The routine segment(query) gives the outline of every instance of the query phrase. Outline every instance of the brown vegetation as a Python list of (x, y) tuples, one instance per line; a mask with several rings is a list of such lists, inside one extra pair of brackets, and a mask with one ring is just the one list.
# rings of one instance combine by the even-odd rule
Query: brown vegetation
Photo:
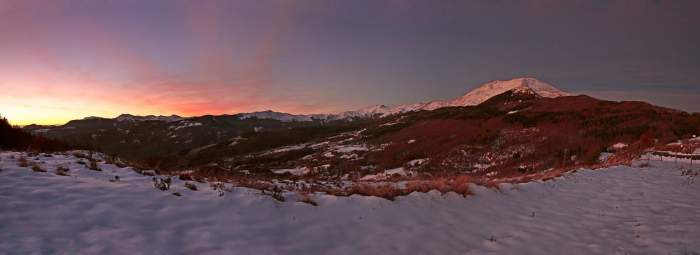
[(69, 176), (69, 169), (66, 167), (62, 166), (58, 166), (56, 169), (56, 175), (63, 176)]
[(301, 193), (298, 201), (300, 202), (309, 204), (313, 206), (318, 206), (318, 203), (314, 201), (311, 195), (307, 193)]
[(97, 163), (98, 162), (94, 159), (90, 158), (89, 160), (89, 164), (88, 168), (91, 170), (96, 171), (102, 171), (102, 170)]
[(474, 182), (469, 176), (462, 176), (457, 176), (453, 178), (438, 178), (423, 180), (412, 180), (407, 182), (405, 191), (406, 193), (417, 192), (423, 192), (423, 193), (435, 190), (441, 193), (454, 192), (463, 196), (467, 196), (472, 194), (469, 188), (469, 184)]
[(29, 164), (27, 158), (23, 156), (21, 156), (18, 160), (18, 166), (21, 167), (29, 167)]
[(397, 197), (407, 194), (404, 191), (396, 187), (392, 184), (386, 184), (362, 183), (358, 183), (353, 185), (349, 191), (349, 194), (357, 194), (365, 196), (373, 196), (383, 198), (389, 200), (393, 200)]
[(35, 163), (31, 165), (33, 166), (31, 167), (32, 171), (37, 172), (47, 172), (46, 170), (42, 168), (39, 164)]

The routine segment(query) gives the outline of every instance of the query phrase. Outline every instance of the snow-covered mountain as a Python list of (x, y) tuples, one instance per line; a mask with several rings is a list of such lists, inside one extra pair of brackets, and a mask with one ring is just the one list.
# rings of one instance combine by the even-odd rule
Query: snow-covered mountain
[(156, 116), (154, 115), (147, 115), (143, 116), (128, 114), (122, 114), (117, 117), (112, 119), (103, 117), (98, 117), (92, 116), (83, 118), (82, 120), (114, 120), (120, 122), (132, 122), (151, 121), (174, 122), (183, 120), (186, 118), (176, 115), (165, 116), (161, 115)]
[(461, 97), (450, 102), (449, 103), (450, 106), (458, 106), (477, 105), (495, 96), (503, 93), (507, 91), (513, 91), (523, 93), (528, 93), (547, 98), (553, 98), (567, 96), (571, 96), (572, 94), (559, 90), (551, 85), (534, 78), (519, 78), (506, 81), (493, 81), (485, 84), (473, 90)]
[(523, 77), (504, 81), (500, 80), (492, 81), (484, 84), (458, 98), (442, 101), (433, 101), (421, 103), (407, 104), (390, 107), (382, 105), (369, 107), (354, 111), (338, 114), (339, 116), (368, 117), (379, 115), (384, 116), (407, 112), (423, 110), (433, 110), (446, 107), (465, 106), (477, 105), (497, 95), (510, 91), (533, 94), (540, 97), (551, 98), (566, 96), (571, 96), (572, 94), (562, 91), (547, 83), (541, 81), (535, 78), (527, 77)]
[(375, 105), (356, 110), (343, 112), (336, 114), (323, 114), (301, 115), (269, 111), (236, 114), (242, 119), (255, 117), (259, 119), (273, 119), (285, 122), (298, 121), (327, 120), (331, 120), (374, 117), (382, 117), (402, 113), (423, 110), (433, 110), (446, 107), (465, 106), (477, 105), (493, 97), (509, 91), (532, 94), (540, 97), (551, 98), (573, 95), (560, 90), (549, 84), (532, 77), (522, 77), (504, 81), (497, 80), (486, 83), (455, 99), (442, 101), (438, 100), (434, 101), (393, 106), (379, 105)]
[[(401, 113), (424, 110), (433, 110), (446, 107), (465, 106), (477, 105), (493, 97), (508, 91), (513, 91), (521, 93), (527, 93), (546, 98), (552, 98), (572, 95), (538, 79), (529, 77), (523, 77), (504, 81), (500, 80), (491, 81), (482, 85), (455, 99), (442, 101), (438, 100), (434, 101), (393, 106), (379, 105), (375, 105), (356, 110), (342, 112), (335, 114), (293, 114), (269, 110), (256, 112), (234, 114), (239, 118), (244, 119), (256, 118), (259, 119), (272, 119), (284, 122), (298, 122), (320, 120), (339, 120), (357, 118), (382, 117)], [(184, 118), (176, 115), (166, 116), (136, 116), (128, 114), (123, 114), (114, 119), (118, 121), (156, 121), (173, 122), (183, 120)]]
[(278, 120), (283, 122), (302, 121), (312, 121), (316, 119), (327, 119), (329, 115), (325, 114), (319, 114), (301, 115), (278, 112), (269, 110), (263, 111), (256, 112), (235, 114), (241, 119), (248, 119), (252, 118), (265, 119), (271, 119)]
[(356, 110), (343, 112), (338, 114), (330, 115), (336, 119), (343, 119), (361, 117), (373, 117), (378, 115), (381, 116), (385, 115), (391, 108), (385, 105), (375, 105)]
[(114, 119), (121, 122), (122, 121), (156, 121), (173, 122), (182, 120), (185, 119), (177, 115), (165, 116), (156, 116), (152, 115), (142, 116), (137, 116), (129, 114), (122, 114), (116, 118)]

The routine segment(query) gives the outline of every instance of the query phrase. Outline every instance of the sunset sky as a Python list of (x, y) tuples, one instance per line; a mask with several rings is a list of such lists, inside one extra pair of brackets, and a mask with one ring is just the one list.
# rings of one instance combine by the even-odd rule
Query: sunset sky
[(303, 1), (174, 1), (140, 0), (52, 1), (0, 0), (0, 114), (15, 124), (62, 124), (69, 120), (92, 116), (114, 117), (122, 113), (170, 115), (230, 114), (269, 109), (293, 113), (323, 113), (349, 110), (375, 104), (390, 105), (456, 97), (486, 81), (524, 76), (533, 76), (568, 91), (617, 100), (640, 100), (690, 111), (700, 111), (700, 14), (700, 1), (627, 0), (623, 1), (563, 1), (555, 0), (515, 1), (508, 0), (440, 1), (315, 0)]

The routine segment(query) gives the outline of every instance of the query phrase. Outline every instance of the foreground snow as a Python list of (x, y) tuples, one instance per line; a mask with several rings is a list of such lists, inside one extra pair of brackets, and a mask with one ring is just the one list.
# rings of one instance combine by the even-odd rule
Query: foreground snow
[[(3, 152), (0, 158), (0, 254), (52, 253), (109, 254), (463, 254), (688, 254), (700, 251), (700, 185), (681, 173), (677, 166), (668, 162), (653, 162), (650, 168), (617, 167), (598, 171), (580, 171), (552, 181), (502, 186), (500, 191), (474, 187), (476, 194), (465, 199), (457, 195), (415, 194), (392, 201), (370, 197), (338, 197), (318, 195), (313, 198), (320, 206), (299, 203), (293, 194), (287, 194), (287, 202), (279, 202), (250, 189), (236, 188), (222, 196), (205, 184), (197, 183), (199, 191), (185, 190), (183, 181), (175, 180), (170, 191), (154, 190), (150, 176), (141, 176), (128, 169), (100, 163), (103, 172), (92, 171), (77, 163), (78, 159), (72, 156), (28, 158), (32, 162), (37, 162), (49, 172), (33, 172), (29, 167), (17, 167), (18, 153)], [(54, 171), (58, 165), (70, 167), (69, 176), (55, 176)], [(110, 182), (116, 174), (120, 177), (118, 182)], [(174, 197), (173, 191), (183, 195)]]

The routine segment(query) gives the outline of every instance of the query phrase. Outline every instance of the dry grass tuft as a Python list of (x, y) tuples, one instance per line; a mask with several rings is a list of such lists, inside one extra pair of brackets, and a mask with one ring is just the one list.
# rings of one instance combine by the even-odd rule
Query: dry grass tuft
[(153, 177), (153, 182), (154, 188), (158, 189), (162, 191), (166, 191), (170, 189), (170, 186), (172, 182), (170, 177), (162, 178)]
[(209, 184), (212, 189), (213, 190), (217, 192), (219, 196), (224, 196), (225, 192), (230, 192), (233, 190), (229, 187), (227, 187), (225, 183), (221, 182), (214, 182)]
[(39, 165), (35, 163), (31, 165), (33, 166), (31, 167), (32, 171), (37, 172), (48, 172)]
[(360, 183), (352, 186), (350, 190), (350, 194), (357, 194), (367, 196), (373, 196), (382, 198), (393, 201), (396, 197), (407, 194), (404, 190), (402, 190), (391, 184), (376, 184), (364, 183)]
[(262, 190), (262, 194), (265, 195), (267, 195), (280, 202), (285, 202), (286, 200), (284, 196), (283, 195), (283, 190), (276, 186), (275, 186), (270, 190)]
[(18, 159), (18, 166), (21, 167), (29, 167), (29, 163), (26, 157), (23, 156)]
[(298, 202), (306, 203), (311, 205), (314, 206), (318, 206), (318, 203), (314, 201), (310, 194), (308, 193), (301, 193)]
[(430, 180), (421, 180), (409, 181), (406, 185), (406, 189), (408, 193), (417, 192), (425, 193), (429, 192), (433, 190), (439, 191), (441, 193), (445, 193), (449, 191), (448, 179), (444, 178), (438, 178)]
[(96, 171), (102, 171), (102, 169), (98, 166), (97, 161), (93, 159), (89, 159), (89, 164), (88, 168), (91, 170)]
[(406, 193), (416, 192), (420, 192), (425, 193), (430, 191), (435, 190), (441, 193), (455, 192), (456, 193), (466, 197), (467, 196), (472, 194), (469, 188), (469, 184), (473, 182), (469, 176), (459, 176), (451, 178), (437, 178), (429, 180), (423, 180), (409, 181), (406, 186)]
[(69, 176), (69, 169), (63, 166), (58, 166), (56, 169), (56, 175), (63, 176)]

